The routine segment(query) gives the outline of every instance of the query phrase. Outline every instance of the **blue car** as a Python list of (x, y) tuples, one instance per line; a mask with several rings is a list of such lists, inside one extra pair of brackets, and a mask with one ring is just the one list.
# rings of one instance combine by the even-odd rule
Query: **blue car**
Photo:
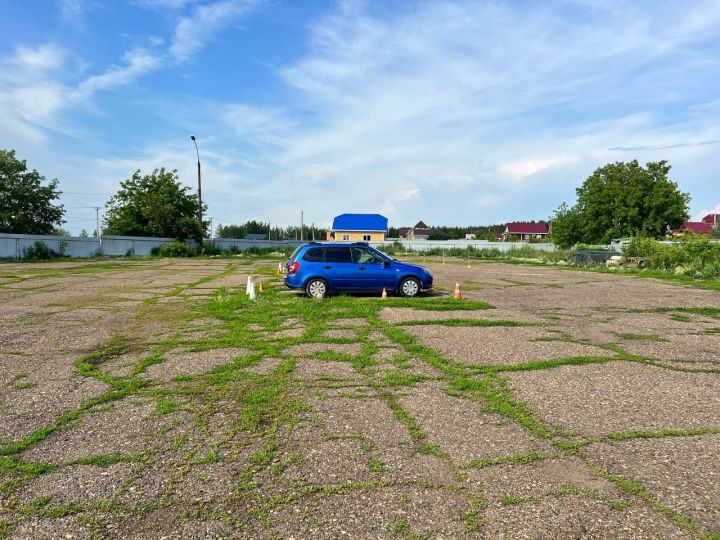
[(287, 262), (284, 282), (286, 286), (292, 289), (302, 289), (308, 297), (326, 297), (330, 291), (377, 292), (385, 290), (407, 297), (417, 297), (422, 291), (433, 289), (433, 276), (429, 270), (421, 266), (403, 263), (389, 257), (365, 243), (334, 243), (310, 243), (302, 245), (296, 249)]

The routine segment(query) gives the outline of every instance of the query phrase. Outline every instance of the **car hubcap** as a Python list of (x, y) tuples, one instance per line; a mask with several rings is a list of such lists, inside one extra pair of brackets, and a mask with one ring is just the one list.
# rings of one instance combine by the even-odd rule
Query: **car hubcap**
[(325, 296), (326, 288), (324, 283), (320, 281), (315, 281), (310, 284), (308, 288), (311, 296), (315, 297), (319, 294), (321, 296)]
[(407, 280), (403, 285), (402, 289), (404, 294), (409, 296), (413, 296), (417, 294), (418, 290), (418, 284), (413, 280)]

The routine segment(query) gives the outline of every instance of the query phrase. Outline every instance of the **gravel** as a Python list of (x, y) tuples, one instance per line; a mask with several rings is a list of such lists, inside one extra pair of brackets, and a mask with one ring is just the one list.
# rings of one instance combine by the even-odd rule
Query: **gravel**
[(437, 445), (441, 451), (446, 452), (455, 464), (462, 465), (476, 459), (491, 459), (503, 456), (550, 450), (549, 445), (532, 437), (527, 431), (515, 424), (509, 423), (505, 418), (498, 415), (482, 412), (480, 404), (449, 396), (444, 391), (444, 384), (437, 382), (426, 382), (415, 388), (408, 389), (405, 396), (400, 398), (399, 402), (419, 423), (421, 432), (425, 435), (427, 442)]
[(689, 429), (711, 427), (720, 428), (720, 378), (715, 374), (684, 373), (633, 362), (618, 361), (609, 363), (578, 366), (567, 366), (541, 371), (508, 373), (509, 386), (516, 397), (526, 402), (537, 411), (546, 423), (559, 425), (566, 429), (586, 435), (604, 435), (610, 432), (623, 432), (633, 430)]
[(532, 341), (548, 336), (548, 332), (542, 329), (533, 327), (451, 327), (438, 325), (406, 326), (407, 331), (418, 337), (421, 342), (457, 361), (468, 364), (513, 365), (539, 360), (552, 359), (571, 356), (613, 356), (614, 352), (593, 346), (563, 341)]
[(230, 363), (236, 359), (247, 354), (249, 350), (240, 348), (223, 348), (197, 352), (169, 352), (164, 355), (166, 360), (161, 363), (151, 365), (144, 374), (155, 381), (167, 381), (179, 375), (190, 375), (207, 372), (218, 366)]
[(706, 435), (693, 437), (675, 437), (660, 439), (636, 439), (631, 441), (596, 444), (582, 450), (583, 456), (613, 473), (623, 477), (641, 482), (644, 487), (659, 497), (664, 504), (696, 520), (702, 528), (719, 532), (720, 528), (720, 435)]

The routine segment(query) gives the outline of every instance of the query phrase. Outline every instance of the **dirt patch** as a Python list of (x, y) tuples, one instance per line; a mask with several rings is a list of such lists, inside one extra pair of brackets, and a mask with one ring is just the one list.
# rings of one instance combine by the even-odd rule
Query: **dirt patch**
[(315, 359), (298, 359), (294, 372), (295, 374), (308, 380), (323, 378), (341, 379), (357, 381), (362, 380), (362, 376), (357, 372), (351, 364), (344, 362), (327, 361)]
[(444, 391), (444, 384), (437, 382), (427, 382), (407, 390), (405, 396), (399, 398), (399, 403), (418, 421), (421, 430), (428, 442), (436, 445), (457, 464), (465, 464), (475, 459), (490, 459), (508, 455), (550, 450), (549, 445), (533, 438), (528, 432), (499, 415), (483, 413), (479, 404), (447, 395)]
[(504, 505), (497, 503), (488, 506), (485, 512), (485, 525), (482, 535), (487, 538), (536, 538), (566, 540), (582, 538), (627, 538), (653, 540), (658, 538), (689, 539), (695, 537), (680, 529), (661, 515), (653, 511), (647, 504), (638, 502), (626, 509), (616, 510), (606, 502), (587, 498), (580, 495), (570, 495), (562, 497), (546, 497), (540, 500), (518, 505)]
[(345, 354), (350, 355), (357, 355), (361, 353), (363, 347), (362, 343), (341, 344), (327, 343), (304, 343), (289, 347), (283, 352), (295, 356), (305, 356), (319, 353), (320, 352), (328, 352)]
[(364, 538), (390, 538), (399, 534), (392, 532), (400, 527), (404, 532), (417, 534), (428, 533), (431, 537), (462, 538), (466, 530), (458, 517), (459, 512), (468, 508), (468, 502), (461, 494), (439, 489), (424, 489), (412, 486), (404, 488), (355, 489), (348, 493), (321, 498), (316, 496), (284, 507), (273, 514), (275, 520), (274, 529), (281, 538), (299, 538), (332, 539), (347, 537)]
[(380, 311), (380, 318), (386, 322), (396, 324), (396, 323), (419, 320), (424, 321), (446, 319), (462, 319), (466, 320), (473, 319), (502, 320), (509, 320), (518, 322), (537, 323), (545, 322), (543, 318), (526, 311), (501, 309), (500, 308), (483, 310), (470, 311), (466, 310), (458, 311), (435, 311), (417, 310), (410, 308), (385, 308)]
[(639, 439), (609, 444), (597, 444), (583, 449), (583, 455), (608, 471), (628, 479), (639, 481), (648, 490), (659, 497), (663, 503), (677, 511), (690, 516), (707, 530), (720, 531), (720, 467), (720, 434), (692, 437), (673, 437), (662, 439)]
[(248, 371), (259, 374), (267, 375), (274, 372), (281, 363), (286, 360), (279, 358), (264, 358), (259, 362), (252, 366), (245, 368), (247, 372)]
[(559, 425), (566, 429), (588, 435), (603, 435), (608, 433), (636, 430), (688, 429), (706, 427), (720, 427), (720, 378), (713, 374), (682, 373), (639, 363), (619, 361), (605, 364), (566, 366), (542, 371), (507, 373), (509, 385), (516, 397), (526, 402), (539, 413), (546, 423)]
[(23, 452), (22, 457), (28, 461), (38, 461), (56, 464), (68, 463), (75, 460), (99, 455), (122, 454), (137, 454), (142, 452), (145, 446), (146, 437), (161, 425), (153, 418), (154, 406), (150, 404), (142, 405), (125, 400), (112, 404), (109, 409), (94, 413), (87, 413), (75, 426), (55, 432), (38, 444)]
[(622, 347), (630, 353), (670, 361), (674, 360), (709, 361), (720, 361), (720, 335), (709, 335), (685, 334), (668, 336), (666, 341), (644, 340), (640, 339), (626, 340), (621, 343)]
[(198, 352), (170, 352), (165, 354), (165, 362), (151, 365), (145, 373), (147, 377), (157, 381), (167, 381), (179, 375), (192, 375), (207, 372), (218, 366), (230, 363), (237, 358), (247, 354), (249, 350), (240, 348), (224, 348)]
[(40, 497), (52, 497), (51, 504), (46, 508), (51, 508), (57, 504), (84, 503), (98, 502), (112, 499), (130, 477), (135, 466), (127, 463), (117, 463), (106, 467), (102, 467), (91, 465), (77, 465), (66, 467), (54, 472), (40, 476), (18, 490), (15, 495), (22, 504), (27, 504)]
[(406, 426), (396, 419), (393, 413), (383, 401), (374, 398), (364, 399), (327, 398), (311, 400), (311, 404), (317, 414), (317, 420), (321, 423), (324, 433), (328, 435), (356, 435), (360, 434), (368, 437), (381, 447), (390, 447), (410, 444), (411, 440)]
[(405, 327), (407, 331), (419, 338), (421, 342), (460, 362), (469, 364), (512, 365), (525, 363), (533, 361), (571, 356), (613, 356), (613, 352), (593, 346), (563, 341), (534, 341), (545, 337), (549, 334), (542, 329), (530, 327), (456, 327), (426, 325)]
[(321, 334), (325, 337), (345, 339), (357, 339), (357, 335), (356, 332), (350, 329), (329, 329), (325, 331)]

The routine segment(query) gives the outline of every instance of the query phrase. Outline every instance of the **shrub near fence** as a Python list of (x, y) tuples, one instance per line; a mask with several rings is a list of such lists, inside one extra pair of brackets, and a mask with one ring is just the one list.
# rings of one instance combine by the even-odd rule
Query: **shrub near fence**
[(635, 237), (622, 252), (625, 257), (642, 257), (646, 259), (646, 267), (651, 270), (657, 270), (706, 279), (713, 279), (720, 276), (720, 243), (714, 242), (704, 238), (690, 237), (680, 239), (676, 242), (670, 243), (661, 243), (652, 239), (640, 237)]

